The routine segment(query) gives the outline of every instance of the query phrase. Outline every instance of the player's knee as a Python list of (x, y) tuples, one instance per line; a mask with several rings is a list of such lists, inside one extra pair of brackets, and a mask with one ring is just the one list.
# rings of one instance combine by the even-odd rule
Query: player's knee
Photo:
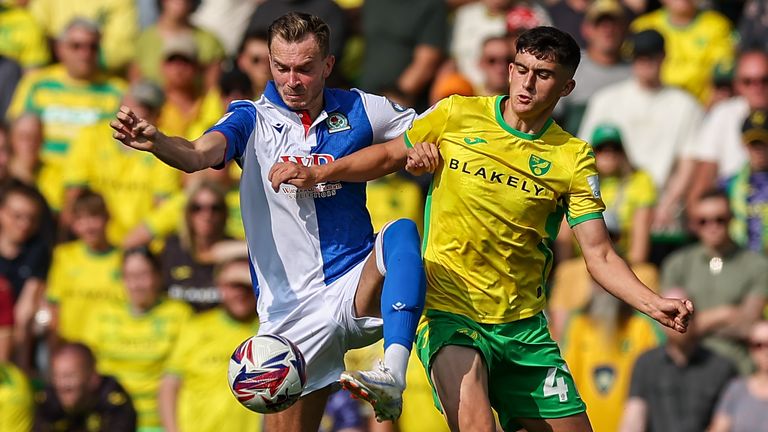
[(409, 219), (399, 219), (389, 224), (383, 234), (385, 254), (388, 252), (409, 253), (416, 253), (420, 256), (420, 237), (415, 222)]

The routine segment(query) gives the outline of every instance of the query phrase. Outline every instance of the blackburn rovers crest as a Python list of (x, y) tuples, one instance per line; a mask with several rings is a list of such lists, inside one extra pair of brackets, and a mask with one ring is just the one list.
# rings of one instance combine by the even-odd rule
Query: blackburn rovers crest
[(336, 112), (330, 114), (326, 120), (327, 127), (329, 133), (334, 133), (344, 131), (350, 129), (350, 125), (347, 117), (340, 113)]

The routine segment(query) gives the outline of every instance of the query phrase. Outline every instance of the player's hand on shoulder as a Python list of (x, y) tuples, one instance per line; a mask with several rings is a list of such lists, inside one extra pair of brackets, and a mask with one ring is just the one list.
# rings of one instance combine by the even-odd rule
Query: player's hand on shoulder
[(657, 297), (655, 304), (651, 306), (650, 316), (662, 324), (684, 334), (687, 330), (689, 321), (694, 313), (694, 307), (692, 302), (687, 299), (681, 299)]
[(317, 179), (313, 170), (309, 167), (293, 162), (277, 162), (270, 170), (268, 177), (274, 191), (277, 192), (282, 184), (289, 184), (301, 189), (311, 188), (317, 184)]
[(127, 106), (121, 106), (114, 119), (110, 122), (110, 126), (114, 129), (113, 137), (127, 146), (141, 150), (147, 151), (151, 151), (154, 145), (154, 141), (158, 132), (156, 127), (145, 120), (140, 118)]
[(416, 143), (407, 151), (406, 171), (413, 175), (418, 176), (427, 173), (433, 173), (437, 168), (440, 161), (440, 156), (436, 145), (432, 143)]

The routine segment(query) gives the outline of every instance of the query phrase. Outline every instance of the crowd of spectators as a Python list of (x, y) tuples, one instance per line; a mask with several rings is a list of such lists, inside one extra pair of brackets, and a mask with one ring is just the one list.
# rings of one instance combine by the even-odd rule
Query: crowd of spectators
[[(113, 139), (108, 122), (123, 104), (167, 133), (194, 140), (219, 120), (232, 100), (259, 98), (270, 78), (267, 27), (279, 15), (294, 10), (318, 15), (332, 28), (331, 53), (337, 58), (330, 84), (380, 94), (419, 112), (449, 95), (487, 96), (506, 95), (517, 35), (533, 26), (550, 25), (569, 31), (583, 49), (575, 91), (555, 109), (555, 121), (593, 146), (606, 210), (604, 218), (618, 250), (647, 285), (668, 296), (691, 297), (698, 311), (687, 335), (666, 331), (600, 289), (588, 274), (566, 223), (552, 242), (556, 258), (551, 272), (548, 316), (596, 431), (768, 431), (768, 257), (768, 8), (763, 0), (77, 0), (0, 0), (0, 247), (0, 431), (177, 431), (260, 430), (261, 420), (230, 397), (225, 378), (230, 351), (258, 329), (239, 206), (237, 165), (188, 174), (173, 170), (149, 154), (128, 149)], [(434, 405), (426, 376), (414, 356), (409, 372), (403, 415), (397, 424), (371, 422), (371, 412), (341, 391), (330, 399), (321, 431), (439, 431), (448, 429)], [(396, 173), (368, 184), (368, 204), (375, 230), (397, 217), (412, 218), (423, 232), (423, 210), (431, 179)], [(348, 363), (369, 367), (375, 347), (349, 353)]]

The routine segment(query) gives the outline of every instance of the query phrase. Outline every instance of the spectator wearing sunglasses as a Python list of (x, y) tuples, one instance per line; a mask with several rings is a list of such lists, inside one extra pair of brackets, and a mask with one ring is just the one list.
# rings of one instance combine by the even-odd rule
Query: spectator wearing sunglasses
[(214, 271), (213, 246), (219, 241), (228, 239), (225, 233), (226, 222), (228, 213), (224, 191), (218, 184), (208, 180), (194, 183), (189, 191), (183, 220), (178, 234), (171, 235), (166, 239), (165, 246), (161, 254), (162, 271), (168, 291), (169, 297), (187, 302), (197, 311), (207, 310), (219, 304), (220, 300), (219, 292), (214, 282)]
[(268, 37), (266, 32), (255, 30), (250, 30), (245, 35), (238, 51), (238, 55), (236, 61), (237, 67), (247, 75), (251, 82), (253, 93), (252, 97), (259, 98), (264, 90), (268, 81), (272, 78), (269, 62), (269, 56)]
[(737, 243), (759, 253), (768, 253), (768, 110), (756, 110), (749, 115), (742, 126), (742, 138), (748, 157), (748, 161), (742, 169), (727, 182), (727, 189), (734, 216), (730, 224), (730, 232)]
[(697, 306), (697, 330), (701, 334), (703, 344), (714, 351), (732, 360), (737, 366), (741, 374), (750, 373), (752, 366), (744, 343), (752, 326), (762, 315), (768, 292), (768, 260), (762, 255), (739, 246), (729, 234), (728, 227), (733, 215), (729, 206), (729, 197), (723, 191), (711, 191), (704, 194), (692, 208), (689, 214), (691, 229), (698, 237), (699, 241), (670, 255), (663, 264), (661, 282), (662, 288), (679, 287), (685, 289)]
[(762, 430), (768, 430), (768, 321), (759, 321), (753, 327), (749, 335), (748, 343), (750, 356), (755, 366), (755, 371), (750, 376), (732, 381), (725, 391), (718, 404), (713, 422), (708, 431), (713, 432), (748, 432)]

